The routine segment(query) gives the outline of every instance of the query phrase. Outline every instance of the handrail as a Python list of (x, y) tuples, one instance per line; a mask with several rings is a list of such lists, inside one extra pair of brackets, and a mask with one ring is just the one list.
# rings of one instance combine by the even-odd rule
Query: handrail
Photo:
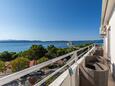
[(71, 52), (62, 56), (57, 57), (53, 59), (42, 63), (31, 67), (20, 71), (6, 76), (1, 78), (0, 79), (0, 86), (11, 82), (12, 81), (19, 79), (19, 78), (24, 76), (35, 71), (37, 71), (44, 67), (46, 67), (46, 66), (51, 64), (62, 59), (67, 57), (75, 53), (76, 52), (78, 52), (87, 48), (91, 46), (92, 46), (94, 45), (91, 45), (87, 46), (78, 50)]
[(82, 53), (78, 56), (77, 57), (76, 59), (74, 53), (72, 57), (74, 57), (74, 58), (67, 62), (65, 65), (58, 69), (54, 72), (46, 77), (42, 80), (33, 86), (40, 86), (41, 85), (50, 78), (57, 74), (59, 72), (67, 66), (71, 64), (73, 62), (78, 58), (85, 54), (87, 51), (86, 51)]
[[(66, 71), (62, 73), (59, 77), (54, 80), (49, 86), (60, 86), (62, 83), (66, 78), (69, 74), (68, 68)], [(76, 70), (74, 69), (77, 68), (79, 64), (81, 64), (84, 60), (89, 54), (91, 52), (94, 50), (95, 50), (95, 46), (91, 49), (81, 58), (71, 66), (72, 70)]]

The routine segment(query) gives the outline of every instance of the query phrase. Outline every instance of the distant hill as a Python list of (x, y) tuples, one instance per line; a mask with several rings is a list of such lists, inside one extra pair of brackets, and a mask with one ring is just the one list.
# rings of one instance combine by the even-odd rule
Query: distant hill
[(0, 43), (21, 43), (26, 42), (24, 43), (28, 42), (26, 43), (31, 42), (29, 43), (36, 42), (41, 42), (43, 41), (35, 40), (30, 41), (32, 40), (0, 40)]
[[(48, 42), (46, 43), (50, 42), (49, 43), (51, 42), (56, 43), (54, 42), (58, 43), (56, 42), (63, 43), (68, 43), (69, 41), (62, 41), (64, 40), (58, 41), (47, 41), (33, 40), (0, 40), (0, 43), (29, 43), (42, 42)], [(80, 40), (76, 41), (71, 41), (71, 42), (75, 43), (74, 42), (87, 43), (103, 43), (103, 40), (85, 40), (79, 41)]]

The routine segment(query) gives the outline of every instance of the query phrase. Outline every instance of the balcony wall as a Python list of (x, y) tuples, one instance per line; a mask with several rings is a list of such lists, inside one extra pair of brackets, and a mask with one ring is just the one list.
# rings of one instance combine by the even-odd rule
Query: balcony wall
[[(111, 61), (112, 65), (115, 65), (115, 9), (110, 20), (109, 25), (111, 26), (110, 31), (110, 51)], [(115, 67), (112, 66), (112, 71), (115, 78)]]

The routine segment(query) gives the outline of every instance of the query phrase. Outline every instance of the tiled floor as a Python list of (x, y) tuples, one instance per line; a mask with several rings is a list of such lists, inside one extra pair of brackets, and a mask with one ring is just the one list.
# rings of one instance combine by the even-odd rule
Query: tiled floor
[(108, 86), (115, 86), (115, 82), (112, 77), (112, 74), (109, 74)]

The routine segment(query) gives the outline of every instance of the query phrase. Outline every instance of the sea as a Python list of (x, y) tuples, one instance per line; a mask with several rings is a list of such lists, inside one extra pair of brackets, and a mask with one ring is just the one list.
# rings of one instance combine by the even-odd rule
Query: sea
[[(0, 52), (6, 51), (13, 52), (17, 52), (24, 51), (28, 49), (33, 45), (42, 45), (46, 48), (48, 47), (46, 46), (53, 45), (58, 48), (66, 48), (70, 46), (67, 45), (68, 41), (43, 41), (45, 42), (37, 41), (17, 41), (19, 42), (15, 41), (0, 41)], [(102, 45), (103, 41), (101, 40), (95, 40), (91, 41), (71, 41), (73, 45), (85, 44), (86, 43), (96, 43), (100, 45)]]

